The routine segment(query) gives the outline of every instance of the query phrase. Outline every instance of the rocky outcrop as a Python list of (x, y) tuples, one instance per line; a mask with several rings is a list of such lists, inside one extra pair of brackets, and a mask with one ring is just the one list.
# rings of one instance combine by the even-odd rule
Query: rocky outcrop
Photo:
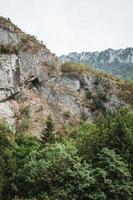
[[(24, 33), (9, 21), (4, 27), (3, 17), (0, 21), (0, 43), (5, 46), (4, 52), (2, 46), (0, 54), (0, 119), (4, 118), (17, 129), (23, 130), (27, 129), (31, 133), (39, 135), (44, 121), (47, 116), (50, 112), (58, 128), (64, 123), (68, 123), (74, 126), (81, 120), (87, 120), (93, 122), (96, 118), (101, 116), (104, 112), (109, 111), (113, 112), (121, 106), (127, 103), (119, 94), (120, 89), (119, 89), (117, 84), (118, 80), (112, 77), (91, 71), (81, 72), (83, 73), (73, 72), (61, 72), (61, 65), (57, 57), (53, 54), (40, 42), (33, 37)], [(13, 46), (17, 47), (17, 51), (8, 51), (7, 47), (9, 48)]]
[(127, 48), (125, 49), (114, 50), (112, 49), (108, 49), (104, 51), (98, 52), (85, 52), (79, 53), (73, 52), (75, 53), (70, 53), (67, 55), (63, 55), (59, 58), (62, 63), (67, 62), (72, 62), (90, 65), (91, 66), (99, 70), (100, 70), (111, 73), (114, 75), (127, 79), (133, 79), (133, 48)]

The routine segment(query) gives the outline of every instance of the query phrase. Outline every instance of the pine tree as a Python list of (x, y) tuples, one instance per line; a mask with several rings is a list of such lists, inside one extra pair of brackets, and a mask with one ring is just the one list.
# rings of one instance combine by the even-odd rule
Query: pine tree
[(41, 133), (41, 142), (44, 144), (49, 143), (53, 143), (55, 138), (54, 133), (54, 125), (53, 120), (51, 116), (51, 114), (49, 114), (47, 118)]

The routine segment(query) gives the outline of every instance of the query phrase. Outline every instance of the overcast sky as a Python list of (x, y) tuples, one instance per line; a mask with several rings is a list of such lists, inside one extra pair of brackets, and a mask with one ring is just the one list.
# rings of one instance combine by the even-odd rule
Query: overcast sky
[(109, 48), (119, 49), (120, 48), (130, 47), (133, 46), (133, 0), (0, 0), (0, 15), (9, 18), (23, 30), (31, 34), (35, 35), (39, 39), (43, 41), (51, 51), (57, 54), (57, 55), (66, 54), (70, 52), (95, 51), (103, 50)]

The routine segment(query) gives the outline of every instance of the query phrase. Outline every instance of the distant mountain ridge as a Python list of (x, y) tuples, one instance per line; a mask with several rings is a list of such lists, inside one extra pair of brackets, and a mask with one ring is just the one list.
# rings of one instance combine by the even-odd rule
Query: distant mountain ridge
[(132, 47), (128, 47), (130, 48), (115, 50), (110, 48), (106, 50), (99, 52), (89, 52), (75, 53), (77, 52), (70, 53), (67, 55), (63, 55), (59, 58), (62, 63), (67, 62), (71, 62), (85, 64), (90, 65), (95, 68), (99, 70), (100, 70), (111, 73), (112, 74), (125, 79), (132, 79), (133, 81), (133, 49)]

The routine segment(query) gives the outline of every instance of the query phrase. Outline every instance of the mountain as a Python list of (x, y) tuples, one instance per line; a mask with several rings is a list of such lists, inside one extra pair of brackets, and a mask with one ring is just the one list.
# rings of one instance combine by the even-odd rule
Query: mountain
[(71, 62), (85, 64), (90, 65), (95, 68), (102, 71), (111, 73), (112, 74), (119, 77), (126, 79), (132, 79), (133, 81), (133, 48), (127, 48), (125, 49), (114, 50), (112, 49), (108, 49), (104, 51), (98, 52), (85, 52), (79, 53), (73, 52), (75, 53), (70, 53), (67, 55), (63, 55), (59, 58), (62, 63), (67, 62)]
[(122, 200), (131, 200), (133, 196), (133, 109), (133, 82), (117, 78), (109, 74), (95, 70), (83, 64), (69, 63), (61, 63), (58, 57), (54, 54), (41, 42), (34, 37), (22, 31), (8, 19), (0, 17), (0, 200), (67, 200), (97, 200), (103, 199)]
[[(123, 105), (132, 104), (133, 100), (133, 87), (132, 83), (114, 77), (110, 75), (88, 69), (84, 66), (79, 64), (61, 64), (58, 57), (49, 50), (46, 47), (42, 42), (38, 41), (35, 37), (25, 33), (21, 30), (8, 19), (0, 17), (0, 119), (6, 119), (15, 130), (25, 130), (35, 135), (39, 135), (45, 119), (50, 112), (56, 125), (56, 129), (60, 129), (66, 123), (72, 126), (74, 126), (82, 120), (87, 120), (92, 122), (99, 117), (108, 111), (113, 112), (115, 111)], [(94, 53), (89, 56), (94, 59), (98, 64), (97, 60), (102, 53)], [(128, 63), (132, 60), (130, 55), (128, 59), (124, 57), (120, 58)], [(78, 57), (78, 54), (71, 54), (74, 58)], [(106, 56), (108, 61), (108, 63), (112, 56)], [(106, 52), (114, 52), (113, 50), (109, 50)], [(90, 55), (84, 53), (84, 57)], [(127, 50), (125, 52), (131, 51), (132, 49)], [(119, 53), (124, 51), (120, 50)], [(102, 58), (100, 62), (102, 63)]]

